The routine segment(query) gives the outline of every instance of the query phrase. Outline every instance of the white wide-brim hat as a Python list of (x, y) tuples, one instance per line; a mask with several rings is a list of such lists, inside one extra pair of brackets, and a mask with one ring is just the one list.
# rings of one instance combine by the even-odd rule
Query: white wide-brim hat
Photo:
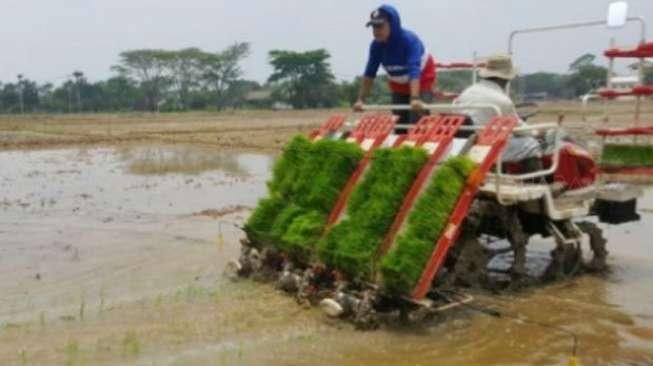
[(518, 72), (517, 68), (513, 66), (512, 60), (510, 55), (504, 54), (498, 54), (489, 57), (486, 61), (485, 66), (479, 70), (479, 76), (483, 78), (491, 78), (493, 77), (508, 80), (512, 80), (517, 76)]

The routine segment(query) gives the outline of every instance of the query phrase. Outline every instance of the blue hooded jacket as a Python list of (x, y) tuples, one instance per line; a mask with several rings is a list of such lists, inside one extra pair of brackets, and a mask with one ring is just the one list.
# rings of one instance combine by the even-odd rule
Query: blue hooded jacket
[(426, 51), (423, 44), (416, 34), (411, 31), (402, 28), (400, 17), (396, 9), (389, 5), (382, 5), (379, 9), (383, 10), (388, 16), (391, 29), (391, 34), (389, 40), (385, 42), (372, 41), (369, 51), (369, 56), (364, 75), (369, 78), (375, 78), (377, 74), (379, 66), (382, 65), (387, 72), (391, 80), (406, 83), (411, 80), (419, 79), (421, 74), (422, 61)]

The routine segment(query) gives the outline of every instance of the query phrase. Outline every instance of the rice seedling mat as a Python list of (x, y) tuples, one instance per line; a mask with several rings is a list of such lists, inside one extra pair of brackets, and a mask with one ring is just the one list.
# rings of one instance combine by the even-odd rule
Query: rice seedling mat
[(336, 140), (343, 135), (338, 131), (344, 125), (344, 119), (338, 116), (331, 118), (323, 124), (321, 128), (309, 134), (313, 141), (303, 136), (296, 136), (287, 146), (275, 165), (272, 178), (268, 183), (269, 196), (261, 200), (245, 225), (245, 229), (251, 242), (259, 247), (272, 247), (291, 256), (300, 262), (309, 263), (312, 252), (312, 246), (317, 242), (325, 227), (327, 218), (346, 183), (358, 167), (365, 153), (362, 146), (371, 140), (370, 147), (374, 148), (382, 143), (387, 136), (393, 129), (396, 118), (389, 115), (381, 116), (364, 116), (347, 141)]
[(502, 116), (491, 120), (481, 132), (467, 155), (478, 166), (467, 179), (463, 190), (443, 232), (437, 240), (435, 247), (417, 284), (412, 293), (413, 300), (422, 300), (430, 289), (433, 280), (435, 275), (441, 267), (450, 249), (459, 235), (461, 225), (475, 196), (489, 171), (505, 148), (514, 128), (518, 122), (516, 117)]

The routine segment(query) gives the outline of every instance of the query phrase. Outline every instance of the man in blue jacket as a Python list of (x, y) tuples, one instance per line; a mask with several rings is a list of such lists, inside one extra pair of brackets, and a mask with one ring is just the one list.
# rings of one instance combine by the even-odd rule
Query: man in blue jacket
[(415, 123), (423, 114), (423, 100), (428, 102), (432, 101), (432, 90), (436, 77), (435, 63), (433, 58), (426, 50), (423, 44), (416, 34), (411, 31), (402, 28), (399, 14), (393, 6), (383, 5), (371, 13), (370, 19), (366, 26), (372, 26), (374, 39), (370, 44), (369, 55), (358, 98), (354, 106), (354, 110), (361, 111), (366, 97), (370, 94), (379, 66), (382, 65), (388, 74), (393, 104), (410, 104), (412, 111), (394, 111), (393, 113), (399, 116), (399, 123)]

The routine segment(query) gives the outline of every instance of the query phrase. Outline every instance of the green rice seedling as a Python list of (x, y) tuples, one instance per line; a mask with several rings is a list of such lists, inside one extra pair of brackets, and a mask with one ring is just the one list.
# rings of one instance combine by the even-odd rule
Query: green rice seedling
[(601, 159), (602, 163), (609, 165), (632, 166), (653, 166), (653, 146), (649, 145), (631, 145), (609, 144), (604, 147)]
[(263, 241), (263, 233), (268, 233), (272, 228), (278, 214), (283, 210), (285, 203), (279, 196), (275, 197), (270, 197), (261, 199), (245, 225), (244, 229), (248, 236), (252, 241), (254, 243), (259, 243)]
[(275, 219), (272, 227), (270, 231), (270, 235), (277, 243), (280, 246), (281, 243), (279, 242), (295, 219), (303, 213), (302, 207), (299, 206), (291, 202), (279, 213)]
[(298, 185), (300, 189), (294, 200), (301, 209), (298, 215), (294, 216), (290, 223), (285, 229), (285, 233), (281, 238), (280, 244), (283, 249), (297, 255), (299, 258), (304, 257), (310, 253), (324, 228), (328, 215), (335, 204), (342, 189), (356, 168), (362, 156), (362, 151), (355, 145), (338, 141), (325, 140), (316, 143), (313, 157), (307, 163), (299, 178), (302, 184)]
[(313, 143), (301, 135), (293, 139), (275, 165), (272, 179), (268, 184), (269, 196), (261, 200), (244, 227), (251, 241), (263, 246), (271, 246), (295, 255), (300, 259), (306, 259), (325, 226), (327, 217), (335, 203), (342, 189), (362, 158), (364, 153), (357, 145), (343, 141), (323, 140)]
[(271, 193), (276, 193), (285, 196), (291, 194), (297, 177), (303, 168), (304, 163), (313, 147), (311, 142), (305, 137), (297, 134), (285, 148), (283, 153), (274, 165), (272, 178), (268, 183), (268, 188)]
[(275, 164), (271, 180), (268, 183), (269, 196), (260, 200), (252, 214), (244, 226), (246, 232), (253, 243), (260, 242), (264, 233), (268, 233), (271, 229), (278, 214), (284, 209), (285, 205), (284, 196), (292, 196), (294, 183), (306, 157), (306, 152), (311, 151), (311, 142), (303, 136), (299, 135), (292, 139), (290, 143), (285, 147), (284, 151)]
[(438, 168), (426, 189), (417, 201), (408, 218), (405, 229), (398, 238), (394, 246), (383, 259), (380, 267), (383, 285), (386, 291), (393, 294), (403, 294), (412, 289), (417, 283), (438, 239), (442, 232), (465, 186), (466, 178), (476, 169), (476, 164), (467, 157), (462, 156), (448, 159)]
[(419, 171), (427, 159), (427, 152), (420, 148), (404, 147), (400, 149), (379, 149), (375, 153), (369, 170), (352, 194), (347, 210), (347, 217), (332, 229), (318, 245), (318, 253), (321, 260), (325, 263), (339, 270), (352, 278), (369, 278), (374, 273), (375, 265), (374, 260), (377, 249), (387, 232), (406, 194)]
[(319, 239), (324, 227), (327, 217), (324, 213), (317, 211), (310, 211), (295, 217), (285, 232), (281, 239), (283, 247), (292, 255), (296, 257), (306, 257), (310, 255), (311, 243), (316, 243)]
[[(330, 211), (340, 192), (340, 188), (344, 185), (357, 165), (359, 160), (355, 151), (346, 151), (353, 146), (352, 144), (343, 145), (334, 141), (317, 142), (310, 160), (306, 165), (301, 174), (298, 180), (301, 182), (300, 189), (296, 198), (299, 204), (306, 207), (313, 207), (318, 210), (323, 211)], [(353, 155), (355, 159), (349, 159), (346, 157)]]

